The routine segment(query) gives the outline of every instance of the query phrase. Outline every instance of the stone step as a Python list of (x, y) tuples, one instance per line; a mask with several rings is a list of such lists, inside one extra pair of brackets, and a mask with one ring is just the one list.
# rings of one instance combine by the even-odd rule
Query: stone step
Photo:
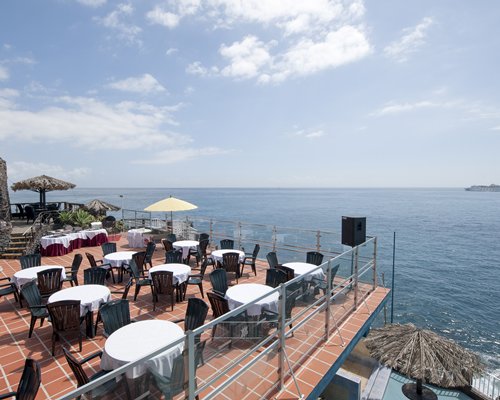
[(19, 259), (22, 255), (22, 253), (0, 253), (0, 259)]
[(22, 249), (26, 248), (27, 243), (15, 243), (11, 242), (7, 247), (7, 249)]

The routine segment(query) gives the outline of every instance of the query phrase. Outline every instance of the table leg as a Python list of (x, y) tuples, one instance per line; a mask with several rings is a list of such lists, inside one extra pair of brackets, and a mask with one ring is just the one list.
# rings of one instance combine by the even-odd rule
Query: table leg
[(86, 336), (89, 338), (94, 338), (95, 336), (94, 328), (93, 323), (93, 311), (88, 311), (85, 317), (86, 321)]

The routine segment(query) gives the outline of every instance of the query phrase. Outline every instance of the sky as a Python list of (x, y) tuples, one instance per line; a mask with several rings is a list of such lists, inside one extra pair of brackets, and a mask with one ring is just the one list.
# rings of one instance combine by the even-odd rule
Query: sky
[(41, 173), (70, 181), (81, 187), (467, 187), (474, 184), (500, 184), (500, 1), (436, 0), (168, 0), (164, 1), (60, 0), (1, 0), (0, 5), (0, 157), (7, 162), (9, 184)]

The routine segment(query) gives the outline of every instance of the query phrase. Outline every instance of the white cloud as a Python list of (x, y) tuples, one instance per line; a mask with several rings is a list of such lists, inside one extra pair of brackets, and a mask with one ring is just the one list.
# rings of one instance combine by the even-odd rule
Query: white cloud
[(176, 148), (171, 148), (167, 150), (159, 152), (145, 159), (132, 161), (136, 164), (152, 164), (157, 165), (168, 164), (172, 164), (207, 156), (216, 156), (230, 153), (233, 151), (216, 147), (199, 148), (185, 147), (178, 147)]
[(122, 3), (117, 6), (115, 10), (111, 12), (103, 18), (95, 17), (94, 19), (105, 27), (115, 31), (120, 39), (125, 40), (129, 44), (135, 44), (142, 45), (142, 41), (136, 37), (141, 33), (142, 29), (138, 26), (123, 20), (133, 15), (134, 10), (131, 5)]
[(393, 42), (384, 48), (385, 55), (399, 62), (405, 62), (411, 54), (416, 52), (419, 48), (425, 44), (425, 41), (429, 27), (434, 23), (433, 19), (429, 17), (425, 17), (416, 27), (403, 29), (403, 36), (398, 40)]
[(166, 55), (169, 56), (178, 52), (178, 49), (176, 48), (170, 48), (166, 51)]
[(9, 72), (7, 68), (1, 65), (0, 66), (0, 81), (4, 81), (9, 79)]
[(15, 161), (8, 164), (9, 180), (14, 181), (22, 180), (33, 176), (37, 176), (43, 174), (55, 177), (62, 180), (73, 181), (90, 175), (90, 169), (85, 167), (81, 167), (70, 169), (65, 166), (42, 163), (36, 163), (21, 161)]
[(164, 92), (165, 88), (150, 74), (143, 74), (142, 76), (136, 77), (130, 77), (126, 79), (108, 84), (107, 87), (109, 87), (118, 90), (139, 93)]
[(450, 108), (458, 104), (455, 102), (438, 102), (426, 100), (410, 103), (400, 103), (390, 102), (388, 103), (378, 110), (377, 110), (370, 114), (370, 116), (381, 116), (409, 112), (420, 109), (427, 108)]
[(171, 29), (176, 27), (179, 23), (180, 19), (180, 16), (171, 12), (166, 11), (158, 6), (146, 14), (146, 18), (152, 23), (161, 25)]
[(186, 69), (186, 72), (193, 75), (203, 76), (207, 76), (209, 72), (207, 68), (202, 65), (201, 62), (197, 61), (188, 65)]
[(77, 2), (83, 5), (95, 8), (99, 7), (105, 4), (107, 0), (77, 0)]
[(316, 139), (325, 136), (326, 134), (323, 129), (312, 129), (308, 130), (300, 129), (293, 132), (293, 136), (302, 137), (308, 139)]

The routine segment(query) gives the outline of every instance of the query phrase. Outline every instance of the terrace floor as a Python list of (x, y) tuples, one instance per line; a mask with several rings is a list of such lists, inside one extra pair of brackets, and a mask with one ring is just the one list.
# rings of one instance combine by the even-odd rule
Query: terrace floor
[[(78, 359), (103, 349), (106, 338), (102, 335), (102, 324), (98, 330), (94, 339), (84, 338), (82, 352), (78, 352), (78, 339), (64, 339), (56, 345), (56, 357), (51, 356), (51, 342), (52, 326), (47, 320), (41, 328), (37, 322), (32, 338), (28, 338), (30, 314), (26, 308), (20, 309), (13, 296), (0, 297), (0, 394), (10, 391), (16, 390), (26, 358), (32, 358), (40, 362), (42, 370), (42, 383), (36, 399), (55, 399), (76, 388), (76, 381), (65, 359), (61, 349), (62, 345), (69, 348)], [(336, 332), (327, 342), (321, 341), (322, 329), (324, 332), (324, 318), (312, 321), (304, 329), (287, 339), (288, 356), (292, 362), (300, 364), (294, 371), (301, 394), (308, 395), (343, 352), (378, 306), (383, 302), (388, 293), (387, 289), (379, 287), (372, 291), (367, 290), (363, 306), (353, 311), (349, 311), (346, 317), (342, 318), (338, 328), (342, 338)], [(287, 379), (284, 391), (278, 393), (269, 390), (270, 384), (265, 384), (266, 378), (265, 371), (261, 366), (251, 379), (247, 375), (247, 383), (243, 385), (239, 382), (224, 390), (217, 398), (226, 399), (236, 398), (245, 399), (277, 398), (282, 399), (295, 399), (299, 397), (299, 390), (292, 379)], [(188, 301), (177, 303), (172, 312), (168, 300), (160, 298), (159, 306), (153, 311), (151, 294), (149, 288), (143, 287), (137, 301), (133, 301), (133, 287), (129, 295), (131, 317), (137, 320), (153, 319), (172, 320), (183, 318)], [(91, 253), (98, 259), (102, 258), (101, 247), (85, 247), (59, 257), (42, 257), (42, 265), (57, 265), (70, 266), (75, 253)], [(259, 260), (257, 264), (257, 278), (250, 272), (250, 268), (246, 269), (239, 283), (264, 283), (267, 262)], [(21, 268), (18, 260), (0, 260), (0, 277), (10, 277)], [(158, 245), (153, 260), (154, 265), (164, 263), (164, 250)], [(188, 287), (187, 298), (194, 296), (201, 297), (198, 288), (193, 285)], [(100, 370), (98, 358), (86, 368), (89, 374)], [(126, 239), (122, 238), (117, 243), (118, 250), (129, 250)], [(211, 287), (208, 277), (211, 268), (209, 265), (205, 279), (203, 291), (207, 292)], [(83, 269), (90, 267), (85, 256), (80, 270), (81, 276), (79, 281), (83, 283)], [(111, 290), (122, 290), (123, 283), (112, 284), (109, 280), (108, 285)], [(217, 348), (218, 343), (207, 341), (208, 352)], [(198, 368), (198, 385), (203, 381), (205, 373)], [(234, 346), (233, 352), (241, 351), (242, 347)], [(348, 294), (340, 303), (350, 301)], [(231, 355), (225, 352), (224, 359), (231, 359)], [(276, 360), (270, 357), (269, 363), (274, 365)], [(208, 377), (215, 372), (206, 372)], [(213, 362), (210, 368), (217, 368)]]

